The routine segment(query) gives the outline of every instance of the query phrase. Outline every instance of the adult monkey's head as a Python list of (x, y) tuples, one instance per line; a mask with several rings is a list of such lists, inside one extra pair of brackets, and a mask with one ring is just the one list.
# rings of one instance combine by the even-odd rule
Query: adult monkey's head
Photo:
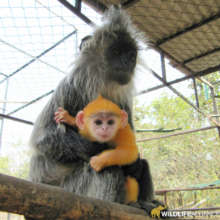
[(129, 83), (133, 76), (136, 63), (138, 46), (137, 45), (137, 32), (132, 25), (129, 17), (124, 11), (119, 8), (113, 6), (104, 14), (103, 25), (95, 30), (94, 34), (83, 39), (81, 46), (81, 53), (86, 56), (89, 63), (93, 62), (94, 64), (99, 66), (103, 75), (100, 77), (108, 82), (115, 82), (121, 85), (125, 85)]

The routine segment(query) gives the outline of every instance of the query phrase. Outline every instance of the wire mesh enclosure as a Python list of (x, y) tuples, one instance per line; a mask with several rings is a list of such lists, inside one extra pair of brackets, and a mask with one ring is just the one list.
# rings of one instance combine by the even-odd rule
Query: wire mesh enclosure
[[(37, 116), (49, 98), (60, 81), (70, 69), (76, 55), (78, 53), (79, 39), (90, 33), (92, 29), (82, 21), (79, 17), (75, 15), (58, 1), (42, 0), (32, 0), (28, 1), (22, 0), (11, 1), (7, 0), (1, 2), (0, 7), (1, 14), (0, 19), (0, 109), (0, 113), (12, 117), (17, 117), (34, 123)], [(20, 124), (15, 124), (21, 129), (16, 129), (12, 121), (5, 120), (1, 117), (0, 124), (0, 146), (2, 138), (6, 146), (13, 141), (11, 136), (23, 136), (22, 131), (26, 130)], [(86, 5), (82, 4), (81, 8), (84, 13), (91, 17), (92, 20), (97, 20), (100, 16)], [(30, 126), (26, 132), (28, 137), (30, 130)], [(75, 0), (69, 2), (75, 6)], [(4, 130), (4, 139), (2, 137)]]
[(59, 2), (53, 1), (12, 1), (2, 1), (1, 8), (0, 33), (0, 65), (1, 79), (0, 83), (1, 89), (1, 95), (0, 99), (2, 100), (1, 107), (5, 114), (12, 115), (23, 107), (33, 102), (50, 94), (59, 81), (64, 75), (69, 61), (76, 52), (77, 44), (77, 31), (73, 23), (74, 18), (73, 14), (63, 7)]

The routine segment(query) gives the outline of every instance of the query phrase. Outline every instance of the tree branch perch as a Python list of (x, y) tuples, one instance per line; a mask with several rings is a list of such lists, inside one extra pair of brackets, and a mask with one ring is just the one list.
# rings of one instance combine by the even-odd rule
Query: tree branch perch
[(143, 210), (137, 209), (132, 207), (90, 198), (78, 196), (72, 193), (69, 193), (58, 187), (41, 184), (36, 184), (28, 181), (5, 175), (0, 174), (0, 210), (13, 213), (24, 215), (30, 218), (49, 220), (80, 220), (95, 220), (99, 219), (108, 220), (144, 220), (150, 219)]

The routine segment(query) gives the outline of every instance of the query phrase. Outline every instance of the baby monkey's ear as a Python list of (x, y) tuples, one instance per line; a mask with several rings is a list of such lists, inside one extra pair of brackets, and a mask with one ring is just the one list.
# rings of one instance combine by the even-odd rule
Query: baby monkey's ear
[(84, 112), (83, 111), (79, 111), (76, 116), (76, 124), (79, 129), (82, 130), (85, 128), (85, 123)]
[(121, 111), (121, 126), (119, 127), (124, 128), (127, 126), (128, 122), (128, 115), (126, 111), (122, 110)]

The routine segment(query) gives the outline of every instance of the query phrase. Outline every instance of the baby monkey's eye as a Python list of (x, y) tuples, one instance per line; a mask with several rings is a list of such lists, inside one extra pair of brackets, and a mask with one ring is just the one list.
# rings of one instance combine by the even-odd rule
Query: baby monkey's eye
[(112, 119), (110, 120), (108, 120), (107, 123), (108, 125), (112, 125), (116, 122)]
[(96, 121), (95, 119), (95, 124), (98, 125), (102, 125), (102, 120), (98, 119)]

